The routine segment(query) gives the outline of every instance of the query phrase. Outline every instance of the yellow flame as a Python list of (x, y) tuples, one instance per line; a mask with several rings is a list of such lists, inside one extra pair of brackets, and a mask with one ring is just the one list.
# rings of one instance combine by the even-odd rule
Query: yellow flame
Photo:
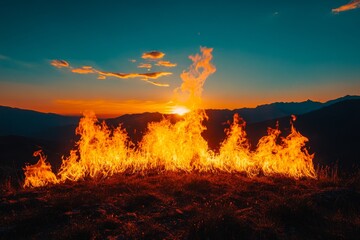
[(24, 169), (25, 177), (24, 187), (38, 187), (45, 186), (49, 184), (55, 184), (59, 182), (57, 178), (51, 169), (51, 165), (47, 162), (46, 161), (46, 157), (43, 155), (42, 150), (38, 150), (33, 153), (35, 157), (39, 156), (39, 161), (35, 164), (30, 166), (26, 166)]
[[(25, 167), (25, 182), (24, 187), (35, 187), (60, 183), (67, 181), (76, 181), (87, 178), (103, 178), (118, 173), (132, 173), (137, 172), (144, 173), (149, 170), (166, 171), (205, 172), (214, 171), (237, 172), (245, 173), (250, 177), (260, 174), (268, 176), (280, 175), (297, 179), (303, 177), (316, 178), (315, 172), (312, 160), (314, 156), (309, 154), (304, 145), (309, 140), (300, 134), (293, 125), (294, 117), (291, 122), (291, 133), (285, 138), (280, 138), (280, 130), (269, 128), (268, 135), (261, 138), (255, 150), (251, 150), (245, 131), (246, 123), (235, 113), (233, 122), (226, 131), (227, 137), (221, 144), (220, 151), (216, 153), (208, 148), (208, 144), (201, 134), (206, 129), (202, 122), (207, 118), (205, 111), (201, 109), (201, 97), (203, 85), (207, 77), (217, 70), (211, 63), (213, 49), (201, 48), (202, 55), (191, 56), (193, 63), (188, 71), (181, 74), (182, 81), (181, 92), (188, 94), (189, 100), (187, 106), (191, 106), (187, 113), (178, 121), (174, 123), (167, 119), (149, 124), (141, 142), (136, 145), (131, 142), (126, 132), (121, 126), (112, 130), (104, 123), (99, 123), (94, 113), (85, 113), (75, 132), (81, 136), (74, 149), (70, 152), (69, 156), (64, 158), (60, 169), (56, 176), (51, 170), (51, 167), (40, 152), (35, 153), (41, 158), (37, 164)], [(180, 114), (184, 113), (184, 109), (178, 106), (173, 109), (174, 113)]]

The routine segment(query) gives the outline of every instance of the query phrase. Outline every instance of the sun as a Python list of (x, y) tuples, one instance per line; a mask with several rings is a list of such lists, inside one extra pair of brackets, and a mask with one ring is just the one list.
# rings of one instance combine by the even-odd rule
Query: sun
[(176, 114), (182, 116), (190, 111), (187, 107), (183, 106), (174, 106), (171, 112), (172, 114)]

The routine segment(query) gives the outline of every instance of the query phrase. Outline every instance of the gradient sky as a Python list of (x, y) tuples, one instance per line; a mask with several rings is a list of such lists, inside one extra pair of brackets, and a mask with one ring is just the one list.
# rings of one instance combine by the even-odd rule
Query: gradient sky
[[(213, 47), (213, 62), (218, 71), (205, 82), (204, 106), (208, 108), (231, 108), (250, 107), (276, 101), (303, 101), (308, 99), (324, 101), (348, 94), (360, 95), (360, 1), (334, 0), (271, 1), (267, 0), (253, 1), (195, 1), (118, 1), (31, 1), (1, 0), (0, 8), (0, 105), (67, 114), (79, 114), (86, 109), (95, 111), (98, 115), (112, 116), (135, 112), (154, 111), (166, 112), (173, 95), (173, 90), (181, 85), (180, 73), (192, 63), (187, 57), (199, 52), (199, 46)], [(161, 77), (155, 80), (170, 87), (160, 87), (137, 78), (121, 79), (114, 77), (98, 80), (98, 74), (75, 74), (68, 68), (55, 68), (50, 62), (57, 59), (66, 61), (74, 68), (91, 65), (97, 71), (131, 73), (170, 72), (174, 74)], [(141, 58), (142, 54), (150, 51), (159, 51), (166, 54), (161, 60), (178, 64), (174, 67), (154, 66), (156, 62)], [(143, 63), (151, 63), (153, 67), (150, 71), (137, 66)]]

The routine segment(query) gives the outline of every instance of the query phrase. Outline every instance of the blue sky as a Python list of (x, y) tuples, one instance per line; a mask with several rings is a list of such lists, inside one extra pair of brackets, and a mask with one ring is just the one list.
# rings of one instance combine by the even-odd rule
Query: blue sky
[[(205, 82), (204, 107), (223, 108), (249, 107), (276, 101), (301, 101), (309, 99), (323, 101), (349, 94), (360, 94), (360, 8), (334, 13), (332, 9), (348, 4), (348, 0), (260, 1), (190, 1), (88, 1), (13, 1), (2, 0), (0, 10), (0, 105), (5, 105), (66, 114), (78, 114), (87, 108), (104, 115), (119, 115), (127, 112), (162, 111), (171, 99), (175, 88), (181, 85), (180, 73), (192, 63), (187, 57), (199, 52), (199, 46), (213, 47), (213, 62), (218, 71)], [(141, 58), (142, 54), (150, 51), (159, 51), (165, 53), (164, 60), (176, 63), (176, 67), (169, 68), (154, 66), (150, 71), (169, 71), (173, 75), (160, 77), (156, 81), (169, 84), (169, 87), (158, 87), (136, 78), (122, 79), (109, 77), (105, 80), (98, 80), (95, 74), (77, 74), (62, 68), (56, 68), (50, 64), (53, 59), (65, 60), (75, 67), (90, 66), (102, 71), (128, 73), (149, 71), (137, 67), (141, 63), (149, 62)]]

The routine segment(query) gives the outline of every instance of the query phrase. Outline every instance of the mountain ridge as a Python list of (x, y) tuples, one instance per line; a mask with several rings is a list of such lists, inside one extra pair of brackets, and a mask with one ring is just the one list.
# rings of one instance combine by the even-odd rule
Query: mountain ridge
[[(63, 134), (68, 135), (73, 132), (79, 122), (80, 116), (68, 116), (52, 113), (43, 113), (32, 110), (23, 109), (4, 106), (0, 106), (0, 136), (13, 135), (28, 137), (32, 137), (50, 140), (54, 140)], [(241, 108), (232, 110), (226, 109), (207, 109), (206, 111), (210, 119), (214, 122), (219, 123), (223, 123), (232, 119), (233, 115), (237, 113), (249, 124), (285, 117), (294, 114), (299, 115), (314, 111), (339, 102), (354, 99), (360, 99), (360, 96), (351, 95), (347, 95), (342, 97), (328, 101), (324, 103), (309, 100), (301, 102), (277, 102), (260, 105), (254, 108)], [(146, 130), (147, 123), (154, 121), (159, 121), (165, 116), (176, 119), (176, 115), (168, 114), (163, 114), (156, 112), (152, 113), (146, 112), (144, 113), (126, 114), (113, 118), (104, 119), (110, 126), (116, 126), (121, 123), (128, 126), (128, 133), (138, 130), (138, 135)]]

